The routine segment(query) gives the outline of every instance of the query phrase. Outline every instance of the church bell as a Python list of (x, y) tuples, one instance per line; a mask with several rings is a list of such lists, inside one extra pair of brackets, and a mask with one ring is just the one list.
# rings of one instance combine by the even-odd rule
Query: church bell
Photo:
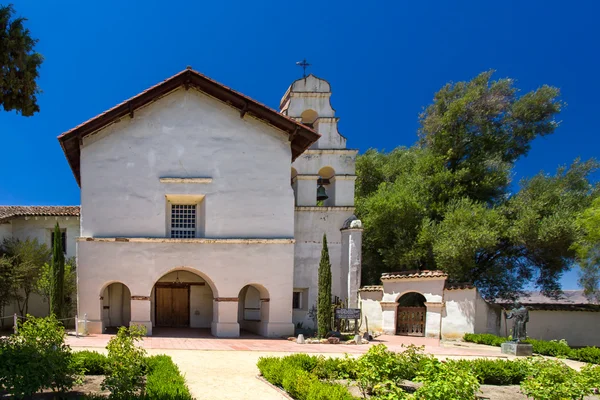
[(329, 198), (328, 197), (328, 196), (325, 189), (323, 185), (319, 185), (317, 189), (317, 201), (323, 201)]

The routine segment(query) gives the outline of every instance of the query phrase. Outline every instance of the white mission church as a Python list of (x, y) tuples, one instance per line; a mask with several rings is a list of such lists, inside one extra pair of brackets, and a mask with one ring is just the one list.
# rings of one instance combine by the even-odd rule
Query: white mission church
[[(66, 256), (77, 256), (78, 290), (78, 315), (87, 315), (89, 333), (104, 333), (122, 325), (142, 324), (150, 335), (156, 327), (185, 327), (210, 329), (216, 337), (238, 337), (241, 329), (269, 337), (292, 336), (295, 326), (312, 327), (317, 298), (319, 265), (323, 234), (327, 234), (332, 270), (332, 295), (363, 312), (363, 327), (375, 332), (458, 340), (466, 333), (509, 334), (500, 306), (483, 299), (472, 285), (449, 284), (443, 271), (409, 271), (382, 275), (382, 285), (360, 287), (362, 224), (354, 215), (355, 160), (358, 151), (346, 148), (346, 139), (338, 132), (329, 83), (312, 75), (293, 82), (283, 96), (277, 112), (188, 68), (59, 136), (59, 141), (81, 190), (81, 207), (51, 207), (0, 206), (0, 238), (33, 238), (50, 245), (56, 220), (63, 230)], [(579, 291), (569, 291), (561, 301), (534, 294), (525, 301), (531, 312), (528, 335), (540, 339), (567, 339), (572, 346), (600, 345), (600, 305), (591, 304)], [(39, 317), (49, 311), (39, 296), (31, 297), (29, 312)], [(14, 304), (5, 309), (5, 315), (16, 311)]]
[(133, 324), (144, 325), (150, 335), (154, 327), (182, 327), (209, 328), (216, 337), (238, 337), (241, 329), (272, 337), (294, 334), (294, 324), (312, 325), (309, 310), (316, 305), (318, 268), (323, 234), (327, 234), (333, 274), (332, 294), (356, 307), (360, 278), (362, 229), (359, 221), (353, 221), (356, 150), (346, 149), (346, 139), (338, 132), (335, 112), (330, 103), (330, 84), (312, 75), (293, 82), (284, 95), (278, 112), (189, 68), (60, 135), (59, 140), (81, 190), (81, 211), (75, 207), (6, 207), (0, 210), (0, 228), (5, 236), (36, 237), (47, 244), (56, 218), (66, 231), (66, 255), (78, 255), (78, 315), (87, 314), (89, 333), (100, 333), (111, 327)]

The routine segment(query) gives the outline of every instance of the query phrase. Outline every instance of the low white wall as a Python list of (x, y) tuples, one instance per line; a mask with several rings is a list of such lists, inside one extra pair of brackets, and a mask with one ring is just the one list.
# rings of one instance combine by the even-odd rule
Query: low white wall
[(459, 340), (463, 337), (465, 333), (474, 333), (476, 320), (476, 296), (477, 298), (476, 289), (464, 289), (460, 290), (444, 290), (445, 307), (442, 316), (442, 339), (447, 340)]
[(383, 333), (383, 317), (382, 308), (380, 303), (383, 293), (382, 291), (378, 292), (374, 291), (361, 291), (359, 294), (359, 305), (362, 311), (362, 326), (365, 331), (367, 327), (367, 319), (369, 331), (376, 333)]
[[(529, 312), (529, 321), (527, 324), (527, 334), (530, 338), (546, 340), (556, 340), (565, 339), (570, 346), (600, 346), (600, 312), (572, 311), (549, 311), (535, 310)], [(501, 334), (504, 335), (505, 331), (505, 320), (503, 316), (501, 319)], [(508, 319), (508, 335), (512, 327), (512, 321)]]

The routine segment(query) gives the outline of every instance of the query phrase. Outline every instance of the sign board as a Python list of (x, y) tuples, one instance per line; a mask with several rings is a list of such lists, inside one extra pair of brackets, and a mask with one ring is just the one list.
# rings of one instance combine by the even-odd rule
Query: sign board
[(361, 317), (361, 310), (352, 308), (350, 309), (339, 308), (335, 309), (335, 319), (360, 319)]

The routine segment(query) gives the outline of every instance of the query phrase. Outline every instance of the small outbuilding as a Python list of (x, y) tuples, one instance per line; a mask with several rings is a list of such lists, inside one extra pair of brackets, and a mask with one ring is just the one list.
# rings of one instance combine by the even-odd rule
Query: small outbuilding
[[(465, 283), (454, 284), (447, 281), (448, 275), (442, 271), (407, 271), (383, 274), (381, 278), (382, 285), (362, 287), (359, 292), (363, 318), (363, 326), (369, 325), (369, 331), (388, 334), (437, 338), (445, 340), (459, 340), (467, 333), (487, 333), (503, 336), (509, 335), (511, 326), (510, 321), (507, 328), (503, 310), (512, 308), (512, 302), (484, 299), (474, 285)], [(564, 339), (572, 346), (600, 346), (600, 340), (600, 305), (593, 303), (586, 298), (581, 290), (564, 291), (559, 298), (555, 299), (544, 296), (538, 292), (527, 292), (519, 301), (529, 309), (530, 319), (527, 325), (528, 336), (535, 339), (554, 340)]]

